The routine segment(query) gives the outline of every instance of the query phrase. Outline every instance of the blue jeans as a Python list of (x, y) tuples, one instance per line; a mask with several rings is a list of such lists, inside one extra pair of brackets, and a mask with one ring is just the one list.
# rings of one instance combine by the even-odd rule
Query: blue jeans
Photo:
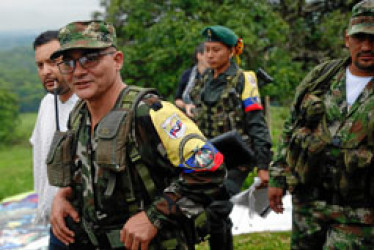
[(66, 245), (57, 238), (53, 233), (52, 229), (50, 229), (50, 235), (49, 246), (49, 250), (65, 250), (69, 249), (67, 245)]

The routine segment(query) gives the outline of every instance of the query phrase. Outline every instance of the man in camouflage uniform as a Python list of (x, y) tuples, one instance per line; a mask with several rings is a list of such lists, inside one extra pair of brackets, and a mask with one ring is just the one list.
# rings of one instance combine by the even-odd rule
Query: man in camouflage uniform
[(257, 160), (236, 166), (227, 166), (229, 170), (228, 177), (225, 184), (228, 193), (227, 200), (213, 206), (210, 215), (211, 223), (210, 249), (232, 249), (231, 223), (228, 217), (233, 205), (228, 201), (229, 197), (239, 192), (249, 172), (256, 166), (263, 186), (267, 186), (268, 178), (268, 165), (271, 159), (271, 141), (269, 131), (265, 120), (258, 90), (256, 74), (252, 71), (244, 72), (231, 60), (234, 55), (238, 54), (238, 50), (241, 45), (241, 41), (233, 31), (223, 26), (216, 25), (207, 27), (201, 32), (206, 39), (204, 53), (210, 69), (204, 75), (201, 80), (197, 82), (191, 92), (191, 100), (196, 105), (194, 119), (201, 130), (210, 139), (235, 129), (248, 148), (253, 150)]
[[(124, 54), (116, 49), (116, 39), (114, 27), (102, 21), (73, 22), (60, 30), (59, 37), (61, 48), (51, 55), (51, 59), (62, 55), (62, 62), (57, 65), (70, 86), (82, 100), (70, 114), (70, 131), (60, 137), (56, 135), (48, 158), (49, 178), (55, 185), (66, 186), (61, 188), (54, 201), (51, 216), (51, 224), (55, 235), (71, 249), (185, 249), (194, 247), (188, 240), (188, 222), (213, 200), (219, 198), (221, 187), (226, 173), (222, 155), (204, 138), (197, 126), (172, 104), (161, 100), (156, 93), (147, 93), (135, 101), (134, 94), (138, 88), (124, 84), (120, 75)], [(64, 162), (70, 160), (74, 163), (70, 168), (73, 177), (62, 180), (57, 176), (69, 176), (69, 172), (58, 172), (54, 166), (64, 167)], [(63, 159), (58, 159), (60, 150)]]
[(270, 169), (269, 195), (270, 205), (275, 212), (279, 213), (283, 211), (282, 194), (287, 187), (293, 196), (293, 222), (291, 242), (291, 249), (374, 249), (374, 164), (373, 160), (374, 148), (374, 78), (374, 0), (366, 0), (354, 5), (348, 29), (345, 36), (345, 44), (350, 52), (350, 57), (326, 62), (318, 66), (309, 73), (298, 87), (290, 118), (286, 121), (282, 140)]

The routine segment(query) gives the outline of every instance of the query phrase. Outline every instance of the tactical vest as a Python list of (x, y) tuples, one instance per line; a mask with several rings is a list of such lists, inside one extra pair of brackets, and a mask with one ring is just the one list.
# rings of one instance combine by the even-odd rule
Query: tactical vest
[(364, 117), (359, 121), (360, 127), (353, 128), (351, 123), (346, 121), (352, 117), (346, 118), (334, 134), (328, 124), (327, 115), (330, 103), (326, 101), (333, 77), (347, 64), (348, 60), (334, 60), (322, 65), (314, 78), (305, 83), (303, 90), (297, 97), (294, 109), (295, 119), (292, 125), (292, 134), (286, 149), (286, 160), (292, 174), (286, 176), (291, 191), (300, 184), (318, 188), (325, 191), (319, 194), (320, 198), (326, 196), (332, 204), (365, 207), (374, 205), (373, 148), (374, 132), (374, 100), (373, 96), (360, 106), (360, 112)]
[(247, 143), (249, 139), (244, 132), (244, 124), (245, 118), (243, 114), (242, 102), (241, 100), (240, 93), (237, 92), (236, 88), (239, 77), (243, 72), (240, 68), (234, 76), (226, 76), (227, 84), (220, 97), (216, 103), (212, 106), (207, 105), (201, 98), (201, 95), (204, 85), (207, 80), (208, 76), (206, 73), (202, 79), (197, 80), (195, 86), (191, 92), (191, 97), (196, 107), (196, 116), (194, 119), (197, 124), (203, 133), (205, 135), (209, 138), (215, 137), (225, 132), (236, 129), (237, 131)]
[[(172, 176), (159, 176), (157, 183), (145, 164), (141, 161), (141, 157), (136, 144), (133, 126), (135, 112), (135, 108), (141, 99), (147, 94), (158, 94), (154, 89), (144, 89), (134, 86), (129, 86), (123, 91), (121, 103), (101, 120), (96, 131), (98, 142), (97, 150), (95, 154), (95, 160), (102, 172), (99, 178), (95, 192), (99, 192), (96, 207), (109, 216), (98, 222), (99, 227), (82, 218), (82, 226), (93, 246), (99, 246), (98, 235), (105, 235), (110, 243), (111, 247), (123, 247), (123, 243), (119, 241), (119, 233), (127, 219), (149, 205), (158, 192), (170, 184), (172, 180)], [(57, 132), (53, 140), (52, 147), (47, 160), (48, 168), (48, 177), (51, 185), (60, 186), (73, 186), (75, 194), (82, 194), (82, 186), (79, 162), (73, 162), (80, 130), (84, 121), (82, 113), (85, 103), (81, 100), (70, 114), (69, 125), (69, 131), (65, 133)], [(179, 235), (177, 231), (171, 233), (164, 231), (157, 234), (158, 242), (156, 248), (149, 249), (179, 249), (183, 243), (179, 241), (183, 236)], [(73, 198), (73, 204), (77, 208), (82, 207), (83, 196)], [(124, 215), (129, 215), (125, 219)]]

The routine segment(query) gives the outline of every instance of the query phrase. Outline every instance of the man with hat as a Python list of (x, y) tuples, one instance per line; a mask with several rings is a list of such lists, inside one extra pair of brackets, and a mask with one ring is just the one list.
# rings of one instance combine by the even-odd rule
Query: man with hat
[(123, 53), (117, 50), (115, 30), (111, 24), (101, 21), (72, 22), (60, 30), (59, 37), (61, 48), (52, 54), (50, 58), (63, 57), (58, 66), (64, 78), (73, 90), (82, 100), (70, 114), (69, 129), (66, 133), (56, 133), (47, 160), (49, 181), (54, 185), (61, 187), (54, 200), (51, 215), (51, 223), (54, 234), (71, 249), (194, 249), (194, 243), (191, 232), (191, 219), (201, 214), (206, 206), (221, 195), (221, 187), (226, 173), (222, 155), (208, 142), (194, 123), (172, 104), (161, 100), (156, 91), (127, 85), (122, 80), (120, 73), (123, 63)]
[(374, 243), (374, 126), (373, 118), (374, 106), (374, 0), (364, 0), (354, 5), (348, 28), (345, 35), (345, 44), (351, 55), (347, 58), (328, 61), (316, 67), (306, 76), (297, 89), (289, 120), (285, 124), (282, 138), (277, 153), (270, 167), (270, 177), (268, 194), (271, 208), (277, 213), (283, 213), (282, 194), (287, 189), (291, 192), (293, 207), (293, 222), (291, 242), (291, 249), (373, 249)]
[[(201, 130), (210, 139), (235, 131), (245, 148), (255, 153), (255, 157), (248, 161), (244, 161), (239, 164), (229, 166), (228, 161), (226, 164), (229, 170), (228, 177), (225, 181), (225, 185), (227, 192), (227, 198), (213, 203), (210, 207), (208, 215), (210, 222), (210, 249), (233, 249), (231, 222), (228, 217), (233, 207), (229, 200), (231, 196), (240, 192), (242, 185), (248, 174), (255, 166), (262, 182), (262, 186), (266, 186), (268, 181), (268, 165), (271, 159), (271, 139), (264, 115), (257, 86), (257, 77), (253, 71), (244, 71), (231, 59), (234, 55), (238, 56), (243, 45), (241, 39), (229, 28), (218, 25), (206, 27), (201, 34), (206, 38), (204, 52), (210, 69), (204, 75), (201, 80), (197, 81), (191, 92), (191, 101), (196, 105), (194, 119)], [(235, 158), (245, 158), (241, 155), (234, 155)]]

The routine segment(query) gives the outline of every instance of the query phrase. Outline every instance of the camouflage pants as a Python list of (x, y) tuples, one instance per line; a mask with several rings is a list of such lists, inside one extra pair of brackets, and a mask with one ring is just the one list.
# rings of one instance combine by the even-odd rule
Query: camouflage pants
[(365, 250), (374, 249), (374, 208), (352, 208), (326, 204), (324, 201), (300, 202), (297, 197), (293, 197), (292, 231), (291, 242), (291, 249), (297, 250), (306, 249), (310, 250), (327, 249), (347, 250), (350, 249), (354, 250), (359, 249)]

